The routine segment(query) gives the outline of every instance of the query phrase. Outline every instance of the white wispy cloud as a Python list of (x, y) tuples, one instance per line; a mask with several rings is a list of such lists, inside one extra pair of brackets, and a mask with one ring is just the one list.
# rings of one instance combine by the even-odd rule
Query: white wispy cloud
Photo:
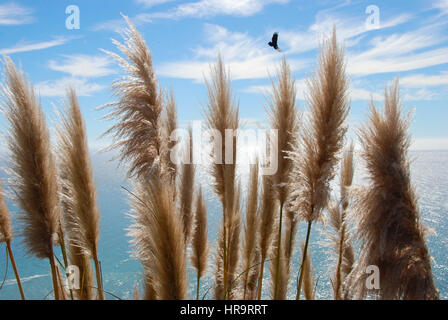
[(289, 2), (289, 0), (199, 0), (201, 1), (190, 2), (181, 4), (169, 11), (152, 13), (149, 16), (153, 18), (158, 18), (177, 19), (187, 17), (193, 17), (197, 18), (208, 17), (219, 15), (226, 15), (241, 16), (245, 17), (253, 15), (261, 11), (266, 6), (272, 4), (284, 4)]
[[(218, 25), (205, 24), (205, 37), (209, 45), (206, 47), (199, 47), (193, 50), (195, 57), (192, 59), (163, 63), (157, 67), (158, 72), (161, 76), (177, 78), (192, 79), (197, 81), (201, 81), (205, 75), (208, 75), (210, 67), (210, 62), (215, 60), (219, 52), (230, 71), (232, 78), (236, 80), (245, 79), (253, 79), (266, 78), (275, 73), (275, 69), (278, 65), (281, 59), (281, 55), (267, 47), (264, 41), (250, 37), (247, 33), (236, 32), (232, 32)], [(298, 70), (305, 67), (309, 62), (302, 60), (292, 58), (288, 60), (292, 70)]]
[[(367, 89), (359, 87), (349, 87), (349, 97), (351, 101), (364, 101), (368, 102), (372, 100), (375, 101), (384, 101), (384, 93), (381, 91), (374, 91)], [(415, 91), (403, 90), (402, 93), (403, 101), (425, 101), (437, 99), (439, 97), (438, 93), (423, 88)], [(247, 87), (242, 91), (248, 93), (260, 94), (265, 95), (270, 93), (272, 89), (271, 85), (255, 85)], [(297, 92), (296, 99), (304, 101), (306, 96), (307, 92), (306, 80), (302, 79), (296, 82), (296, 90)]]
[(171, 2), (176, 0), (135, 0), (135, 2), (136, 2), (143, 5), (148, 8), (151, 7), (161, 4)]
[(353, 75), (366, 75), (384, 73), (399, 72), (415, 70), (448, 63), (448, 48), (440, 48), (416, 54), (402, 55), (381, 58), (379, 57), (366, 58), (360, 57), (355, 57), (349, 59), (348, 68), (349, 72)]
[(435, 46), (443, 44), (447, 38), (443, 31), (447, 23), (437, 23), (416, 30), (382, 37), (376, 37), (369, 42), (370, 48), (361, 52), (348, 54), (348, 69), (351, 74), (356, 75), (364, 75), (415, 70), (427, 67), (448, 63), (448, 47), (433, 48)]
[(428, 101), (435, 100), (440, 98), (440, 93), (424, 88), (420, 88), (422, 89), (414, 90), (403, 90), (403, 94), (402, 94), (404, 102), (405, 101)]
[[(261, 94), (266, 96), (270, 94), (272, 91), (272, 85), (268, 84), (264, 85), (256, 85), (250, 86), (242, 91), (244, 92), (257, 94)], [(296, 99), (301, 100), (305, 100), (305, 98), (307, 87), (306, 80), (304, 79), (298, 79), (300, 80), (296, 80), (295, 86), (296, 90)]]
[[(94, 25), (90, 28), (93, 31), (108, 31), (121, 32), (127, 25), (124, 19), (122, 18), (120, 19), (114, 19), (100, 22)], [(141, 13), (133, 17), (131, 17), (131, 20), (135, 26), (139, 26), (143, 24), (148, 23), (152, 21), (152, 19), (148, 13)]]
[(440, 15), (447, 15), (448, 13), (448, 0), (438, 0), (433, 3), (433, 8), (440, 10)]
[(35, 88), (39, 95), (45, 97), (60, 97), (65, 96), (67, 92), (67, 88), (71, 87), (75, 89), (79, 97), (80, 96), (90, 96), (95, 93), (104, 89), (106, 86), (91, 82), (84, 78), (65, 77), (57, 80), (53, 80), (41, 82), (36, 84)]
[(74, 38), (62, 37), (60, 37), (53, 40), (31, 43), (24, 43), (22, 42), (8, 48), (0, 48), (0, 55), (8, 55), (16, 53), (26, 52), (46, 49), (49, 48), (62, 45)]
[(34, 22), (35, 18), (31, 15), (34, 11), (30, 8), (21, 6), (15, 3), (5, 3), (0, 5), (0, 25), (17, 25), (28, 24)]
[(384, 100), (384, 96), (380, 93), (365, 89), (361, 88), (350, 88), (350, 99), (353, 101), (369, 101), (373, 99), (375, 101), (380, 101)]
[(448, 85), (448, 72), (446, 71), (439, 74), (431, 75), (419, 74), (415, 74), (401, 78), (400, 81), (400, 85), (408, 87), (422, 87), (437, 86)]
[(48, 67), (53, 70), (62, 72), (70, 74), (73, 77), (100, 77), (109, 75), (115, 73), (115, 70), (110, 67), (112, 63), (111, 59), (107, 56), (87, 55), (77, 54), (79, 55), (63, 55), (64, 59), (61, 63), (54, 60), (48, 61)]
[[(211, 17), (221, 15), (246, 17), (251, 16), (262, 11), (265, 6), (273, 4), (286, 4), (290, 0), (202, 0), (198, 1), (183, 3), (167, 11), (153, 12), (150, 13), (144, 12), (130, 18), (136, 26), (151, 22), (155, 19), (178, 19), (190, 17), (197, 18)], [(94, 31), (104, 31), (102, 30), (119, 31), (125, 25), (122, 19), (114, 19), (98, 23), (91, 28)], [(168, 2), (170, 0), (136, 0), (141, 3), (146, 3), (151, 6), (152, 5)]]
[[(324, 10), (317, 13), (313, 24), (309, 26), (306, 31), (298, 30), (280, 30), (281, 37), (281, 41), (284, 42), (288, 53), (300, 53), (309, 51), (318, 48), (322, 40), (323, 36), (331, 34), (334, 25), (336, 27), (339, 40), (345, 42), (346, 48), (356, 44), (367, 34), (372, 31), (365, 27), (365, 21), (362, 16), (351, 17), (351, 16), (338, 15), (327, 10)], [(405, 13), (381, 22), (378, 29), (387, 29), (407, 22), (412, 19), (412, 15)]]
[[(374, 101), (381, 101), (385, 99), (381, 93), (361, 88), (353, 87), (349, 89), (349, 96), (352, 101), (369, 101), (373, 98)], [(244, 92), (257, 94), (261, 94), (265, 95), (269, 93), (272, 89), (271, 85), (252, 85), (242, 91)], [(296, 81), (296, 90), (297, 92), (296, 99), (304, 101), (307, 93), (307, 87), (305, 78), (300, 80)]]

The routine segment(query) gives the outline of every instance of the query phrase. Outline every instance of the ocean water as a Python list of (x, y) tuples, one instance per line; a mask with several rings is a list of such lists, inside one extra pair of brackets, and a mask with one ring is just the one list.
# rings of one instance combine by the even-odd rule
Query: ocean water
[[(135, 283), (141, 283), (142, 276), (139, 262), (132, 258), (132, 249), (126, 232), (132, 220), (128, 217), (129, 209), (126, 192), (121, 188), (128, 185), (122, 170), (117, 168), (115, 162), (107, 162), (111, 155), (94, 153), (93, 158), (94, 170), (98, 191), (98, 199), (101, 212), (101, 235), (99, 247), (105, 290), (115, 296), (106, 294), (107, 299), (132, 299)], [(428, 237), (427, 244), (433, 258), (432, 265), (436, 283), (443, 299), (448, 299), (448, 206), (448, 151), (422, 151), (420, 152), (411, 152), (413, 181), (416, 187), (423, 221), (433, 232)], [(50, 299), (52, 287), (48, 261), (35, 259), (27, 254), (20, 238), (16, 238), (13, 244), (13, 248), (27, 299)], [(313, 231), (311, 237), (312, 262), (316, 276), (317, 297), (321, 299), (331, 299), (331, 285), (329, 280), (333, 263), (329, 250), (324, 244), (326, 237), (322, 227), (318, 226)], [(198, 170), (198, 179), (203, 184), (209, 217), (209, 237), (211, 244), (215, 246), (218, 227), (220, 223), (220, 205), (210, 189), (210, 178), (205, 174), (205, 170)], [(20, 299), (12, 270), (10, 266), (5, 278), (5, 246), (3, 243), (0, 247), (0, 283), (5, 279), (0, 294), (0, 299)], [(213, 281), (212, 267), (201, 287), (201, 296), (206, 294), (206, 298), (212, 298), (212, 290), (208, 291)], [(291, 286), (289, 294), (291, 298), (295, 295), (294, 287), (300, 250), (296, 250), (296, 254), (293, 260)], [(194, 299), (194, 274), (189, 267), (190, 284), (189, 289), (189, 296)], [(303, 240), (305, 232), (303, 223), (299, 228), (297, 236), (297, 243)], [(265, 284), (269, 283), (269, 273), (265, 272)], [(247, 179), (243, 171), (241, 178), (243, 185)], [(8, 203), (12, 212), (16, 210), (12, 203)], [(266, 284), (264, 294), (266, 298), (268, 293)], [(358, 178), (357, 182), (362, 183), (362, 179)], [(13, 223), (17, 232), (17, 224)]]

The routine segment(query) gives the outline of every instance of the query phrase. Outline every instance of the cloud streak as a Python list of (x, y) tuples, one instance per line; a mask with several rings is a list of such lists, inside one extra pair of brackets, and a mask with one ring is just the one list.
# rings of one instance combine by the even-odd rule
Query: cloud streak
[(226, 15), (246, 17), (251, 16), (262, 11), (265, 6), (273, 4), (284, 4), (289, 2), (289, 0), (202, 0), (198, 1), (181, 4), (171, 10), (163, 12), (158, 12), (147, 15), (152, 18), (178, 19), (188, 17), (200, 18), (221, 15)]
[[(162, 76), (176, 78), (191, 79), (198, 81), (202, 81), (204, 77), (209, 71), (210, 61), (214, 61), (219, 53), (221, 54), (234, 80), (268, 78), (270, 74), (274, 73), (277, 66), (281, 59), (281, 55), (264, 45), (266, 41), (250, 37), (247, 33), (232, 32), (221, 26), (209, 24), (205, 24), (204, 28), (207, 41), (210, 45), (206, 47), (199, 47), (193, 50), (195, 57), (192, 59), (163, 63), (157, 67), (158, 73)], [(290, 58), (288, 61), (293, 71), (296, 71), (306, 67), (309, 61)]]
[(61, 37), (56, 39), (48, 41), (32, 43), (19, 43), (12, 47), (0, 49), (0, 55), (10, 55), (12, 54), (25, 52), (41, 50), (51, 48), (53, 47), (62, 45), (68, 42), (72, 38)]
[(384, 73), (410, 71), (438, 65), (448, 63), (448, 47), (441, 46), (447, 39), (443, 31), (447, 23), (435, 23), (419, 29), (398, 34), (376, 37), (369, 41), (370, 48), (361, 52), (348, 54), (348, 71), (353, 75), (361, 76), (366, 75)]
[(29, 8), (21, 6), (17, 4), (13, 3), (6, 3), (4, 4), (0, 4), (0, 26), (11, 26), (18, 25), (33, 23), (36, 19), (32, 16), (33, 10)]
[(136, 3), (141, 4), (148, 8), (151, 7), (162, 4), (174, 1), (175, 0), (135, 0)]
[(90, 96), (106, 88), (106, 86), (95, 83), (89, 82), (87, 79), (83, 78), (66, 77), (61, 79), (41, 82), (36, 84), (35, 88), (39, 95), (45, 97), (61, 97), (65, 96), (67, 92), (67, 88), (71, 87), (75, 89), (78, 96)]
[(448, 72), (446, 71), (439, 74), (432, 75), (416, 74), (404, 77), (400, 79), (400, 85), (408, 87), (420, 87), (439, 86), (448, 85)]
[[(202, 0), (198, 1), (183, 3), (169, 10), (149, 13), (141, 13), (131, 18), (136, 26), (147, 23), (152, 22), (156, 19), (171, 19), (194, 18), (207, 18), (217, 16), (225, 16), (248, 17), (256, 14), (262, 11), (266, 6), (276, 4), (286, 4), (290, 0)], [(92, 31), (102, 31), (106, 30), (117, 31), (123, 27), (123, 20), (115, 19), (98, 23), (92, 27)], [(149, 7), (168, 2), (172, 0), (135, 0), (140, 3), (145, 4)]]
[(64, 55), (64, 61), (60, 62), (54, 60), (48, 61), (48, 67), (52, 70), (67, 73), (74, 77), (85, 77), (89, 78), (94, 77), (100, 77), (110, 75), (115, 73), (114, 69), (110, 68), (112, 62), (110, 58), (106, 56), (73, 55)]

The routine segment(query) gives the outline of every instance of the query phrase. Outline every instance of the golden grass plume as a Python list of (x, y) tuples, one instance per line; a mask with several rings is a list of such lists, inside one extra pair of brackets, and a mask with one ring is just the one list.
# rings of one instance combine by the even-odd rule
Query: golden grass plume
[(264, 267), (264, 263), (271, 254), (272, 246), (274, 235), (274, 230), (276, 230), (277, 216), (277, 208), (275, 205), (275, 196), (272, 187), (272, 181), (269, 176), (263, 176), (262, 186), (262, 195), (260, 201), (260, 220), (258, 234), (259, 232), (258, 240), (259, 244), (258, 245), (260, 252), (260, 267), (258, 283), (258, 287), (257, 300), (261, 299), (263, 281)]
[(202, 189), (200, 189), (196, 198), (196, 205), (194, 219), (194, 226), (192, 240), (192, 248), (191, 261), (192, 265), (195, 269), (197, 274), (197, 294), (196, 298), (199, 299), (200, 280), (204, 275), (207, 269), (208, 263), (209, 246), (208, 245), (207, 211), (206, 206), (202, 193)]
[(85, 291), (80, 294), (86, 298), (91, 297), (90, 291), (90, 263), (88, 258), (93, 258), (95, 265), (100, 299), (104, 299), (100, 274), (98, 258), (98, 245), (100, 229), (100, 213), (96, 198), (96, 188), (93, 178), (93, 173), (89, 154), (87, 136), (84, 122), (78, 100), (74, 89), (68, 89), (64, 110), (60, 116), (60, 124), (57, 129), (58, 137), (58, 149), (61, 177), (65, 227), (69, 238), (71, 263), (76, 260), (85, 280)]
[[(221, 263), (217, 262), (217, 269), (221, 265), (223, 274), (222, 278), (224, 296), (227, 294), (227, 288), (230, 269), (235, 263), (228, 253), (231, 242), (236, 243), (239, 238), (238, 230), (241, 226), (234, 226), (233, 223), (240, 223), (237, 219), (239, 208), (235, 208), (236, 188), (237, 130), (239, 126), (238, 106), (233, 99), (230, 82), (230, 78), (225, 69), (221, 56), (218, 56), (217, 63), (211, 67), (211, 80), (206, 82), (208, 90), (208, 102), (205, 115), (208, 129), (213, 136), (213, 151), (212, 156), (215, 160), (212, 165), (211, 172), (214, 181), (213, 184), (214, 190), (222, 204), (223, 208), (222, 213), (223, 221), (222, 248), (220, 244), (218, 247), (223, 252), (217, 252), (217, 260), (222, 256), (223, 262)], [(226, 131), (231, 129), (233, 134), (230, 140), (226, 138)], [(231, 253), (235, 255), (236, 251)]]
[(12, 172), (13, 177), (11, 186), (17, 198), (17, 202), (22, 210), (19, 217), (23, 224), (21, 234), (29, 253), (39, 258), (52, 258), (52, 249), (54, 237), (58, 230), (60, 210), (59, 203), (59, 189), (55, 162), (51, 151), (50, 138), (42, 108), (34, 93), (32, 85), (27, 81), (23, 72), (18, 71), (10, 57), (5, 57), (3, 63), (5, 71), (5, 85), (2, 91), (2, 111), (9, 123), (8, 138), (8, 143), (11, 154)]
[(112, 109), (104, 118), (117, 121), (104, 134), (113, 138), (114, 142), (108, 149), (120, 149), (119, 160), (123, 163), (129, 164), (128, 175), (146, 178), (154, 173), (154, 168), (163, 169), (160, 165), (162, 150), (161, 132), (162, 112), (162, 97), (152, 63), (152, 55), (145, 41), (128, 17), (124, 17), (129, 26), (124, 33), (124, 44), (114, 40), (112, 41), (124, 56), (103, 50), (117, 61), (128, 75), (113, 84), (114, 95), (119, 98), (116, 102), (102, 107)]
[(13, 240), (13, 236), (11, 220), (9, 210), (6, 204), (3, 191), (2, 183), (0, 181), (0, 243), (5, 242), (10, 242)]
[[(275, 160), (277, 163), (277, 172), (271, 177), (273, 182), (272, 186), (280, 207), (280, 214), (278, 227), (277, 244), (277, 250), (282, 250), (283, 207), (288, 197), (288, 185), (291, 174), (292, 166), (292, 162), (287, 153), (292, 151), (293, 146), (299, 126), (299, 120), (297, 108), (295, 107), (296, 95), (295, 79), (291, 77), (291, 70), (284, 56), (277, 75), (278, 81), (276, 85), (271, 79), (272, 85), (272, 91), (271, 95), (268, 99), (268, 115), (270, 122), (271, 129), (277, 130), (277, 144), (275, 145), (277, 156)], [(274, 274), (274, 287), (277, 285), (279, 275)], [(276, 260), (276, 264), (279, 272), (280, 265), (280, 261)], [(279, 260), (282, 255), (278, 252), (275, 257)], [(292, 239), (293, 235), (286, 235), (287, 239)], [(293, 227), (288, 230), (293, 233)], [(291, 246), (287, 241), (286, 245)], [(274, 288), (274, 294), (276, 289)]]
[[(289, 153), (294, 164), (290, 186), (291, 190), (290, 204), (290, 210), (297, 212), (300, 218), (305, 220), (308, 224), (304, 253), (302, 259), (306, 258), (312, 222), (319, 219), (329, 200), (330, 194), (330, 182), (334, 177), (337, 164), (339, 160), (339, 154), (343, 146), (345, 134), (347, 130), (345, 123), (349, 110), (348, 87), (348, 79), (345, 72), (344, 49), (337, 44), (336, 30), (334, 26), (332, 37), (324, 42), (319, 58), (318, 69), (308, 82), (307, 102), (310, 108), (309, 113), (301, 132), (301, 137), (297, 140), (295, 150)], [(304, 261), (302, 261), (300, 271), (296, 298), (299, 299), (303, 277), (303, 269)]]
[(188, 131), (188, 136), (186, 142), (186, 146), (185, 151), (188, 156), (183, 160), (187, 160), (182, 164), (181, 176), (180, 177), (179, 194), (180, 210), (181, 216), (183, 223), (183, 229), (186, 243), (188, 243), (190, 239), (191, 230), (193, 221), (193, 205), (195, 174), (195, 166), (192, 162), (193, 150), (193, 144), (192, 131), (191, 126)]
[(343, 298), (342, 290), (345, 279), (351, 271), (354, 263), (354, 249), (351, 242), (352, 238), (351, 234), (349, 232), (348, 219), (347, 215), (348, 211), (350, 197), (349, 189), (352, 185), (354, 173), (354, 163), (353, 159), (354, 145), (350, 144), (348, 148), (345, 150), (341, 165), (340, 178), (340, 200), (334, 205), (330, 206), (328, 211), (329, 215), (329, 222), (334, 231), (334, 234), (330, 236), (333, 248), (336, 255), (336, 266), (334, 275), (332, 279), (333, 292), (335, 301)]
[(165, 104), (163, 116), (162, 131), (163, 135), (163, 140), (162, 142), (166, 145), (162, 148), (163, 152), (163, 162), (166, 166), (167, 173), (171, 178), (173, 186), (175, 185), (177, 174), (177, 166), (176, 161), (172, 161), (171, 156), (171, 151), (175, 146), (176, 141), (171, 139), (171, 134), (178, 128), (177, 107), (175, 97), (171, 87), (169, 91), (165, 100)]
[(142, 263), (145, 269), (150, 271), (150, 281), (157, 299), (164, 300), (182, 300), (187, 298), (186, 264), (185, 245), (181, 220), (176, 209), (171, 189), (164, 186), (164, 181), (154, 175), (151, 180), (145, 183), (137, 182), (135, 186), (135, 194), (131, 195), (131, 204), (133, 208), (135, 221), (131, 227), (130, 231), (135, 247), (135, 255)]
[[(359, 138), (363, 142), (362, 158), (364, 159), (368, 175), (369, 186), (357, 200), (354, 211), (358, 215), (357, 235), (362, 242), (360, 250), (360, 256), (354, 269), (351, 286), (357, 289), (352, 293), (354, 298), (360, 298), (369, 293), (380, 299), (439, 299), (439, 293), (434, 282), (430, 260), (430, 255), (425, 243), (425, 232), (420, 219), (417, 197), (411, 182), (408, 152), (410, 137), (408, 133), (409, 123), (409, 116), (403, 116), (399, 88), (398, 78), (391, 87), (385, 90), (384, 108), (381, 112), (371, 103), (369, 119), (367, 125), (359, 131)], [(380, 290), (368, 290), (365, 285), (366, 269), (368, 265), (376, 265), (380, 272)]]
[(259, 185), (258, 181), (259, 175), (259, 166), (257, 160), (256, 164), (252, 165), (250, 172), (250, 176), (246, 208), (246, 217), (244, 234), (243, 255), (242, 272), (244, 272), (243, 279), (243, 299), (247, 299), (251, 296), (251, 292), (255, 287), (255, 283), (253, 283), (253, 275), (257, 273), (258, 268), (256, 265), (259, 251), (257, 246), (258, 242), (258, 225), (259, 221), (258, 214), (258, 191)]

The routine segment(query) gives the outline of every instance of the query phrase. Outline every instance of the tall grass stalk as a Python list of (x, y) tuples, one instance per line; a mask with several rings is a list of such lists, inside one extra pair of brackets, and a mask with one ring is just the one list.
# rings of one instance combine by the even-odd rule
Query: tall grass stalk
[(103, 50), (118, 62), (127, 74), (127, 76), (115, 82), (112, 87), (118, 100), (102, 107), (110, 110), (105, 119), (117, 121), (103, 135), (112, 137), (113, 143), (107, 150), (120, 149), (119, 159), (121, 163), (125, 163), (128, 170), (128, 176), (140, 179), (146, 179), (159, 172), (166, 173), (167, 169), (163, 161), (162, 122), (163, 99), (153, 67), (152, 60), (152, 55), (143, 37), (137, 30), (128, 17), (124, 16), (128, 26), (124, 33), (124, 44), (114, 39), (113, 42), (123, 56), (109, 51)]
[(11, 184), (18, 204), (21, 209), (18, 216), (22, 223), (21, 233), (29, 253), (38, 258), (49, 258), (52, 274), (55, 299), (59, 299), (59, 291), (58, 280), (55, 265), (53, 247), (57, 237), (60, 219), (59, 190), (56, 166), (53, 157), (50, 144), (50, 138), (45, 119), (41, 106), (35, 95), (33, 87), (27, 80), (23, 72), (19, 72), (10, 57), (5, 57), (3, 61), (5, 75), (4, 80), (5, 84), (2, 89), (1, 110), (9, 123), (8, 136), (8, 144), (11, 155)]
[(95, 267), (98, 292), (98, 296), (100, 300), (104, 300), (104, 294), (99, 267), (98, 254), (99, 228), (100, 213), (96, 200), (96, 189), (93, 177), (84, 122), (76, 93), (73, 89), (69, 89), (67, 93), (67, 99), (63, 113), (60, 115), (62, 124), (58, 127), (59, 157), (63, 187), (64, 213), (67, 227), (72, 243), (80, 248), (83, 254), (93, 259)]
[[(217, 259), (223, 259), (222, 268), (223, 287), (221, 291), (224, 295), (220, 299), (225, 298), (229, 281), (229, 267), (237, 261), (231, 261), (229, 250), (230, 243), (232, 239), (232, 230), (237, 231), (235, 215), (237, 208), (235, 208), (235, 199), (236, 195), (235, 188), (236, 162), (237, 155), (236, 153), (237, 137), (234, 133), (228, 140), (227, 130), (233, 130), (230, 132), (235, 133), (239, 125), (238, 106), (233, 99), (230, 84), (230, 78), (225, 69), (221, 56), (219, 56), (216, 64), (211, 67), (211, 80), (207, 81), (208, 95), (208, 102), (206, 110), (206, 115), (207, 126), (213, 137), (213, 152), (212, 156), (215, 160), (212, 166), (211, 174), (214, 180), (214, 190), (218, 197), (222, 205), (222, 252), (217, 253)], [(233, 232), (233, 236), (237, 235)]]
[(196, 270), (197, 276), (196, 299), (199, 300), (200, 286), (200, 280), (203, 276), (207, 268), (208, 258), (209, 249), (207, 241), (207, 235), (208, 231), (207, 224), (207, 211), (204, 199), (203, 200), (202, 189), (199, 189), (198, 194), (196, 198), (196, 205), (194, 219), (194, 225), (192, 241), (192, 250), (191, 261), (193, 266)]
[(274, 202), (275, 197), (272, 190), (272, 181), (269, 176), (263, 176), (263, 185), (260, 203), (261, 220), (259, 224), (259, 237), (258, 237), (260, 253), (261, 258), (259, 276), (257, 288), (257, 300), (261, 299), (263, 283), (264, 265), (267, 258), (271, 255), (274, 232), (276, 228), (277, 216), (277, 209)]
[(272, 92), (268, 100), (268, 113), (271, 129), (277, 130), (278, 141), (277, 150), (277, 171), (272, 177), (273, 183), (272, 187), (279, 205), (279, 218), (277, 240), (277, 249), (276, 260), (271, 263), (275, 263), (274, 288), (274, 299), (277, 299), (277, 293), (279, 278), (279, 273), (282, 242), (282, 232), (284, 208), (285, 203), (288, 197), (288, 184), (292, 168), (292, 161), (287, 156), (287, 152), (292, 151), (292, 146), (298, 132), (299, 124), (298, 112), (295, 105), (296, 97), (296, 92), (295, 79), (291, 77), (291, 70), (284, 56), (282, 62), (277, 74), (277, 84), (272, 79)]
[(167, 300), (181, 300), (186, 299), (187, 295), (186, 264), (185, 245), (182, 221), (175, 205), (171, 188), (166, 188), (167, 181), (157, 176), (153, 176), (149, 182), (139, 183), (135, 186), (135, 194), (131, 196), (130, 202), (134, 212), (134, 222), (130, 229), (130, 234), (133, 239), (136, 257), (140, 260), (145, 268), (151, 272), (151, 279), (156, 299)]
[(180, 176), (180, 184), (178, 188), (179, 192), (180, 211), (183, 224), (184, 235), (185, 237), (185, 241), (188, 245), (191, 235), (191, 231), (193, 222), (193, 206), (194, 190), (195, 166), (193, 162), (193, 143), (192, 130), (191, 126), (188, 130), (188, 136), (186, 139), (186, 145), (184, 157), (184, 163), (182, 164), (182, 168)]
[(333, 279), (333, 287), (334, 299), (338, 300), (342, 299), (342, 285), (347, 275), (351, 272), (354, 260), (354, 250), (351, 241), (351, 237), (348, 230), (348, 220), (347, 218), (350, 198), (348, 191), (352, 184), (354, 173), (354, 161), (353, 157), (354, 147), (352, 143), (346, 150), (343, 157), (340, 174), (340, 198), (336, 205), (332, 206), (329, 210), (329, 220), (330, 224), (335, 231), (335, 235), (331, 237), (332, 239), (334, 250), (337, 256), (336, 268)]
[(16, 279), (18, 287), (22, 300), (25, 300), (25, 297), (22, 285), (12, 250), (11, 243), (13, 239), (13, 235), (11, 223), (10, 213), (6, 204), (3, 191), (2, 183), (0, 181), (0, 243), (5, 241), (7, 248), (7, 254), (9, 255)]
[(251, 266), (257, 265), (258, 247), (257, 249), (258, 231), (258, 225), (259, 221), (258, 216), (258, 182), (259, 170), (258, 159), (255, 164), (251, 167), (249, 184), (246, 208), (246, 215), (245, 234), (243, 252), (243, 264), (242, 268), (245, 272), (243, 278), (243, 299), (247, 300), (248, 296), (252, 296), (252, 291), (255, 286), (252, 282), (253, 274), (256, 273), (256, 269)]
[[(357, 235), (361, 242), (360, 255), (352, 273), (349, 285), (353, 288), (352, 297), (359, 299), (370, 293), (373, 298), (386, 299), (403, 299), (408, 300), (439, 299), (439, 293), (435, 285), (431, 265), (431, 258), (425, 243), (425, 230), (420, 219), (417, 197), (411, 181), (408, 151), (411, 141), (408, 132), (411, 117), (403, 115), (398, 79), (393, 85), (385, 90), (384, 107), (381, 112), (371, 102), (369, 118), (366, 126), (359, 131), (359, 137), (362, 142), (362, 155), (367, 170), (368, 186), (360, 195), (355, 204), (353, 212), (357, 214)], [(375, 265), (380, 269), (379, 290), (370, 290), (365, 286), (366, 268), (370, 265)]]
[(308, 249), (312, 225), (314, 221), (319, 219), (329, 200), (330, 188), (329, 184), (335, 174), (335, 169), (339, 159), (339, 153), (343, 146), (346, 131), (345, 122), (349, 109), (348, 90), (348, 80), (345, 72), (344, 49), (338, 46), (336, 35), (336, 28), (334, 28), (331, 38), (325, 41), (321, 50), (319, 58), (318, 69), (308, 82), (307, 101), (310, 107), (309, 116), (304, 126), (294, 151), (290, 153), (294, 166), (291, 184), (291, 210), (295, 210), (301, 218), (307, 222), (307, 230), (304, 251), (300, 265), (296, 299), (300, 299), (303, 277), (303, 268)]

